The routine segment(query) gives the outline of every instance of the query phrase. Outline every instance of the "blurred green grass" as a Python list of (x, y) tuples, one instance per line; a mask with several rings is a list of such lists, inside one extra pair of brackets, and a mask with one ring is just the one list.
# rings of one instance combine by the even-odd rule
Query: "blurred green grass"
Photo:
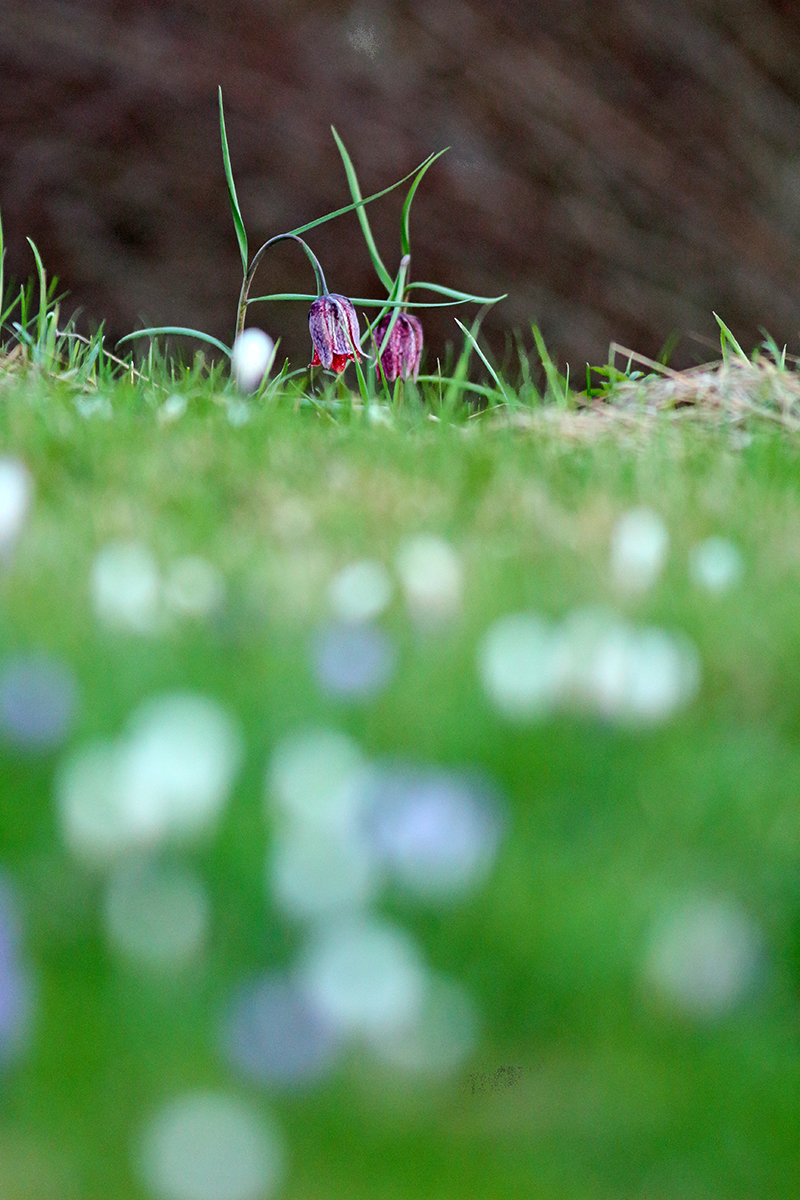
[[(0, 449), (26, 463), (36, 484), (33, 511), (0, 582), (0, 655), (42, 649), (70, 663), (81, 686), (81, 710), (68, 745), (118, 734), (139, 701), (163, 692), (193, 690), (216, 698), (240, 719), (246, 736), (247, 758), (220, 829), (213, 841), (187, 852), (213, 897), (210, 946), (204, 963), (169, 980), (149, 978), (120, 962), (104, 941), (99, 879), (71, 859), (63, 845), (53, 798), (53, 775), (66, 750), (33, 758), (7, 745), (0, 756), (0, 840), (3, 868), (16, 887), (38, 997), (30, 1048), (1, 1078), (0, 1197), (101, 1199), (142, 1196), (130, 1149), (148, 1113), (176, 1092), (217, 1087), (244, 1094), (279, 1118), (289, 1149), (286, 1200), (533, 1196), (573, 1200), (732, 1200), (795, 1195), (800, 1189), (798, 994), (800, 983), (800, 621), (800, 455), (796, 441), (780, 431), (753, 425), (749, 442), (724, 427), (664, 419), (620, 435), (605, 427), (571, 436), (544, 421), (524, 431), (394, 413), (391, 428), (372, 424), (356, 408), (334, 423), (306, 410), (254, 402), (245, 423), (232, 425), (226, 405), (197, 390), (180, 420), (164, 424), (142, 395), (119, 385), (111, 397), (112, 418), (81, 416), (71, 395), (30, 375), (0, 389)], [(263, 778), (268, 755), (282, 735), (308, 724), (332, 725), (350, 733), (368, 754), (486, 770), (507, 800), (508, 832), (490, 881), (461, 905), (436, 911), (391, 894), (382, 908), (418, 936), (430, 963), (466, 983), (484, 1015), (478, 1052), (459, 1074), (434, 1085), (396, 1079), (358, 1055), (310, 1093), (288, 1096), (260, 1092), (232, 1076), (218, 1053), (215, 1022), (236, 982), (289, 959), (300, 937), (264, 896)], [(598, 604), (692, 638), (702, 662), (702, 689), (693, 704), (656, 728), (630, 729), (572, 714), (512, 725), (494, 710), (478, 683), (476, 645), (492, 620), (506, 613), (530, 609), (558, 619), (578, 607)], [(377, 699), (345, 703), (322, 695), (310, 668), (309, 637), (326, 615), (325, 585), (336, 569), (365, 556), (391, 564), (403, 539), (421, 532), (440, 534), (456, 548), (466, 572), (463, 612), (441, 632), (420, 634), (397, 599), (383, 621), (399, 648), (398, 673)], [(697, 894), (738, 899), (764, 933), (767, 963), (760, 986), (729, 1012), (704, 1021), (662, 1011), (646, 996), (642, 976), (649, 930), (674, 897)], [(185, 621), (149, 636), (110, 631), (93, 614), (88, 582), (94, 555), (110, 541), (144, 542), (161, 564), (194, 553), (218, 566), (228, 586), (225, 610), (210, 623)], [(639, 505), (657, 512), (670, 530), (670, 556), (661, 582), (640, 597), (620, 598), (608, 575), (609, 537), (619, 515)], [(744, 556), (744, 581), (719, 597), (697, 588), (686, 570), (690, 547), (712, 535), (731, 539)], [(518, 1068), (513, 1087), (471, 1089), (470, 1076)]]

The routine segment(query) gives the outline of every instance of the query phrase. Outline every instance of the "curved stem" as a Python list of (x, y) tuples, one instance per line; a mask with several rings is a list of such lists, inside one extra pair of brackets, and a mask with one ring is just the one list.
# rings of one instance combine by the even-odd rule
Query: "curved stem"
[(317, 285), (318, 296), (329, 294), (323, 271), (316, 257), (304, 240), (294, 233), (286, 233), (275, 236), (262, 245), (253, 258), (244, 278), (240, 294), (237, 315), (235, 336), (238, 337), (244, 329), (249, 293), (256, 271), (267, 249), (272, 245), (283, 240), (293, 240), (299, 243), (309, 258), (314, 269)]

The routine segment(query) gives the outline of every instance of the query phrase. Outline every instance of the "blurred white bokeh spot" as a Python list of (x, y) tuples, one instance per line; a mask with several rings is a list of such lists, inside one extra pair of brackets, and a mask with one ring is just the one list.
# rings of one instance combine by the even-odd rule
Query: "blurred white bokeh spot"
[(484, 881), (496, 856), (501, 830), (499, 814), (487, 788), (475, 779), (444, 769), (395, 766), (373, 770), (367, 789), (369, 807), (365, 819), (376, 857), (401, 885), (418, 896), (429, 899), (442, 899), (461, 896)]
[(561, 648), (556, 632), (550, 624), (535, 614), (520, 613), (506, 615), (496, 620), (487, 631), (478, 648), (478, 672), (488, 696), (499, 710), (509, 718), (523, 720), (547, 714), (559, 700), (564, 682)]
[(442, 976), (434, 975), (429, 979), (421, 1006), (415, 1017), (405, 1024), (370, 1040), (371, 1049), (379, 1059), (394, 1068), (406, 1072), (424, 1075), (437, 1076), (457, 1069), (468, 1059), (477, 1045), (480, 1023), (474, 1002), (461, 983)]
[(334, 617), (344, 623), (361, 623), (373, 620), (386, 610), (392, 598), (392, 582), (388, 572), (381, 562), (373, 560), (359, 560), (341, 569), (331, 580), (328, 586), (328, 598)]
[(185, 395), (175, 393), (168, 396), (159, 407), (157, 411), (157, 419), (160, 425), (169, 424), (177, 422), (187, 411), (188, 401)]
[(278, 830), (269, 854), (267, 868), (268, 887), (278, 906), (289, 915), (307, 919), (315, 919), (334, 912), (362, 907), (377, 897), (380, 881), (379, 872), (364, 839), (360, 837), (357, 829), (325, 829), (316, 824), (296, 821)]
[(153, 828), (181, 836), (198, 834), (216, 821), (226, 801), (243, 756), (244, 745), (240, 726), (220, 704), (205, 696), (179, 693), (160, 696), (141, 704), (132, 715), (122, 761), (122, 784), (129, 806), (143, 814), (149, 813)]
[(154, 846), (165, 840), (192, 838), (213, 826), (225, 805), (243, 755), (243, 738), (238, 724), (226, 710), (210, 698), (187, 693), (155, 697), (134, 711), (126, 735), (115, 742), (95, 742), (70, 754), (56, 777), (56, 794), (65, 840), (75, 854), (89, 862), (102, 863), (131, 849)]
[(714, 593), (721, 593), (738, 584), (744, 573), (744, 565), (741, 553), (734, 543), (726, 539), (715, 537), (711, 537), (691, 548), (689, 555), (689, 571), (691, 579), (696, 585)]
[(625, 724), (646, 725), (666, 720), (695, 697), (701, 680), (700, 661), (696, 648), (685, 635), (651, 627), (637, 627), (602, 609), (578, 609), (557, 626), (549, 624), (535, 614), (513, 614), (496, 620), (478, 646), (478, 672), (488, 697), (505, 716), (516, 720), (535, 719), (560, 708), (571, 707)]
[(8, 551), (12, 548), (22, 529), (29, 510), (33, 495), (33, 478), (27, 467), (19, 460), (7, 457), (0, 457), (0, 553)]
[(199, 957), (204, 947), (210, 915), (210, 908), (206, 887), (187, 866), (133, 858), (119, 863), (113, 870), (107, 884), (104, 908), (106, 933), (111, 946), (132, 964), (157, 971), (170, 971), (179, 969)]
[(136, 1155), (144, 1184), (157, 1200), (266, 1200), (275, 1193), (284, 1175), (284, 1153), (282, 1139), (273, 1123), (259, 1110), (237, 1097), (215, 1092), (195, 1092), (177, 1097), (158, 1110), (146, 1124)]
[(415, 1019), (421, 1008), (427, 984), (427, 972), (416, 945), (406, 932), (385, 921), (365, 916), (328, 922), (316, 928), (302, 954), (298, 969), (298, 981), (309, 1004), (327, 1022), (344, 1034), (368, 1034), (374, 1036), (400, 1028)]
[(669, 535), (665, 524), (658, 515), (645, 508), (636, 508), (623, 514), (613, 528), (611, 539), (611, 574), (615, 585), (622, 590), (635, 593), (645, 591), (656, 583), (666, 563), (669, 547)]
[(402, 543), (396, 555), (396, 567), (410, 615), (416, 620), (437, 622), (457, 615), (461, 606), (463, 583), (463, 570), (460, 558), (450, 543), (435, 535), (422, 534)]
[(252, 393), (258, 390), (271, 368), (275, 353), (275, 345), (272, 338), (259, 328), (252, 327), (245, 330), (235, 338), (231, 362), (232, 375), (239, 390), (245, 393)]
[(360, 812), (363, 796), (361, 779), (366, 762), (357, 744), (347, 735), (335, 729), (319, 728), (298, 731), (285, 737), (276, 747), (270, 762), (267, 779), (268, 796), (282, 812), (307, 824), (329, 829), (349, 829)]
[(211, 616), (225, 606), (225, 581), (219, 569), (205, 558), (198, 556), (186, 556), (171, 563), (165, 574), (163, 598), (167, 608), (179, 615), (199, 618)]
[(161, 593), (161, 578), (157, 562), (149, 550), (139, 542), (115, 542), (107, 545), (98, 552), (92, 565), (90, 581), (91, 598), (95, 614), (103, 622), (111, 627), (141, 633), (152, 633), (158, 628)]
[(757, 924), (737, 902), (726, 899), (694, 899), (686, 902), (665, 915), (653, 930), (644, 965), (645, 984), (660, 1001), (691, 1017), (715, 1017), (723, 1014), (743, 999), (756, 982), (763, 959), (763, 939)]
[(71, 851), (79, 858), (89, 863), (102, 864), (119, 854), (148, 840), (148, 830), (143, 830), (137, 814), (126, 806), (120, 785), (121, 746), (112, 741), (95, 741), (73, 751), (61, 765), (55, 780), (55, 791), (64, 840)]
[(579, 704), (593, 710), (603, 717), (624, 723), (643, 724), (662, 722), (695, 697), (700, 681), (699, 655), (691, 642), (683, 636), (652, 627), (636, 628), (620, 621), (610, 621), (604, 628), (600, 621), (595, 625), (593, 638), (588, 637), (584, 628), (580, 646), (581, 658), (573, 651), (571, 670), (571, 690)]
[(233, 998), (222, 1021), (221, 1042), (223, 1055), (231, 1066), (246, 1077), (260, 1084), (298, 1088), (315, 1083), (336, 1064), (341, 1041), (335, 1030), (310, 1008), (293, 979), (274, 973), (241, 987)]

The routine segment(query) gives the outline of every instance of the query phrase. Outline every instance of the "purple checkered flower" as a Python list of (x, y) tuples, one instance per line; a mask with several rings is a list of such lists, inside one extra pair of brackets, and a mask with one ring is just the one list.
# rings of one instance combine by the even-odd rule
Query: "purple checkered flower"
[(357, 316), (352, 302), (344, 296), (335, 294), (325, 294), (314, 300), (309, 313), (309, 325), (314, 351), (310, 366), (321, 365), (338, 373), (342, 372), (349, 360), (358, 360), (362, 356), (359, 347), (360, 334)]
[[(418, 373), (423, 341), (423, 333), (421, 323), (415, 316), (402, 312), (397, 317), (385, 348), (381, 356), (379, 369), (384, 375), (387, 381), (393, 382), (399, 377), (406, 379), (411, 375), (416, 382)], [(388, 313), (379, 323), (375, 332), (376, 344), (379, 350), (389, 326), (392, 316)]]

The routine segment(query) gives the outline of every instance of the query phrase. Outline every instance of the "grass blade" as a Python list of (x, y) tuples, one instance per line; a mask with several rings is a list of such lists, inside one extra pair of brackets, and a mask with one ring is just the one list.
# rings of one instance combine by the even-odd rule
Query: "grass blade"
[(477, 339), (473, 334), (458, 318), (454, 318), (459, 327), (472, 344), (474, 349), (481, 359), (495, 382), (500, 393), (506, 402), (510, 407), (509, 397), (496, 371), (479, 345)]
[(242, 260), (243, 270), (246, 274), (248, 266), (248, 248), (246, 232), (238, 201), (232, 170), (227, 139), (223, 106), (222, 91), (220, 86), (219, 91), (219, 104), (220, 132), (223, 160), (231, 210)]
[(433, 163), (450, 148), (447, 147), (432, 155), (417, 173), (407, 195), (403, 206), (401, 218), (401, 256), (410, 255), (410, 243), (409, 220), (410, 208), (416, 191), (424, 175)]
[(135, 331), (118, 340), (117, 345), (137, 338), (173, 335), (191, 337), (209, 343), (231, 358), (232, 350), (218, 339), (201, 331), (183, 327), (165, 326), (167, 327), (153, 327)]
[(714, 311), (713, 315), (720, 328), (721, 334), (721, 347), (724, 357), (729, 344), (733, 351), (745, 361), (749, 363), (749, 359), (728, 327)]
[(473, 322), (470, 338), (465, 338), (464, 346), (451, 376), (448, 380), (448, 386), (444, 396), (443, 409), (450, 412), (458, 400), (459, 394), (467, 385), (466, 377), (472, 352), (475, 345), (475, 339), (484, 314), (480, 311)]
[[(359, 221), (368, 250), (377, 274), (388, 292), (392, 290), (392, 279), (380, 256), (364, 208), (360, 207), (357, 211)], [(363, 200), (354, 166), (347, 150), (333, 124), (331, 130), (342, 160), (353, 200), (357, 202)]]
[(537, 350), (544, 368), (549, 389), (553, 396), (558, 407), (568, 408), (568, 385), (563, 379), (552, 361), (540, 331), (537, 325), (532, 325), (532, 331)]
[(45, 269), (39, 251), (32, 239), (28, 236), (27, 240), (33, 252), (36, 264), (39, 287), (39, 307), (37, 317), (37, 343), (41, 344), (44, 338), (47, 313), (47, 287)]

